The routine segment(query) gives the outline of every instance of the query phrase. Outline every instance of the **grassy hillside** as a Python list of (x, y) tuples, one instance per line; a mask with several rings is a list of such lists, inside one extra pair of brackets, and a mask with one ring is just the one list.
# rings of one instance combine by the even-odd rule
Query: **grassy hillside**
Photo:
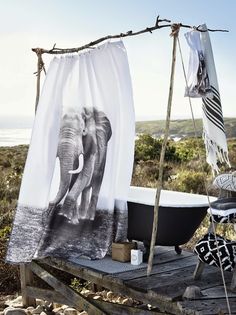
[[(170, 135), (173, 135), (181, 137), (190, 137), (194, 136), (194, 130), (193, 123), (191, 119), (187, 119), (189, 120), (172, 120), (170, 126)], [(157, 121), (144, 121), (136, 122), (136, 133), (142, 133), (149, 134), (157, 136), (159, 136), (163, 134), (165, 126), (165, 120), (159, 120)], [(236, 118), (226, 118), (224, 119), (225, 123), (226, 133), (228, 138), (231, 138), (236, 137)], [(197, 135), (201, 137), (202, 131), (202, 119), (197, 119), (195, 120), (197, 131)]]

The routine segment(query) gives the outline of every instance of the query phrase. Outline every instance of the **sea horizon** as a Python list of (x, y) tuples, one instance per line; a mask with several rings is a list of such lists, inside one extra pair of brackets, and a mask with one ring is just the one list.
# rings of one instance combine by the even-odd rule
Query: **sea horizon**
[(20, 145), (28, 145), (30, 142), (32, 128), (14, 128), (16, 129), (10, 128), (0, 128), (0, 147), (10, 147)]

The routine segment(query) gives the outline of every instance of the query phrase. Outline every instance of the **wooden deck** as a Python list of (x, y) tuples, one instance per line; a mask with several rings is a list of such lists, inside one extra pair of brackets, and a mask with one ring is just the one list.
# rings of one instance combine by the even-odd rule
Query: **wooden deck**
[[(177, 255), (173, 248), (165, 247), (159, 247), (156, 262), (149, 277), (146, 276), (146, 269), (122, 272), (117, 274), (110, 274), (56, 259), (49, 258), (44, 260), (46, 264), (57, 269), (68, 272), (73, 275), (90, 281), (111, 290), (116, 293), (120, 293), (141, 301), (146, 304), (150, 304), (157, 307), (158, 311), (149, 312), (144, 310), (125, 307), (112, 308), (112, 303), (106, 303), (109, 307), (103, 307), (100, 301), (95, 302), (95, 308), (98, 307), (104, 311), (102, 314), (161, 314), (165, 313), (170, 314), (202, 314), (206, 315), (215, 314), (229, 314), (224, 292), (220, 270), (214, 267), (205, 266), (201, 280), (193, 280), (193, 273), (198, 260), (192, 252), (183, 251), (181, 255)], [(29, 266), (31, 270), (56, 290), (56, 295), (48, 295), (48, 298), (60, 300), (61, 295), (70, 300), (70, 304), (77, 305), (75, 302), (76, 297), (70, 299), (72, 293), (55, 280), (48, 280), (49, 275), (37, 262), (33, 262)], [(186, 288), (192, 285), (200, 287), (202, 296), (197, 297), (193, 300), (184, 300), (182, 296)], [(44, 297), (41, 293), (42, 289), (33, 288), (29, 284), (26, 287), (26, 295), (33, 297)], [(231, 310), (231, 314), (236, 314), (236, 293), (228, 292)], [(225, 272), (225, 277), (228, 288), (233, 274), (229, 272)], [(92, 310), (89, 314), (98, 314)]]

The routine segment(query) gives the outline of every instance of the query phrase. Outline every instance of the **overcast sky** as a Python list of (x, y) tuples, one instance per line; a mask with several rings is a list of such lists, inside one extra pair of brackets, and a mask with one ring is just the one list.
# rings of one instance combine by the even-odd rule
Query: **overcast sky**
[[(222, 101), (224, 117), (236, 116), (235, 96), (236, 78), (235, 72), (236, 66), (236, 24), (235, 20), (236, 4), (235, 0), (220, 1), (214, 0), (182, 0), (178, 1), (172, 0), (76, 0), (0, 0), (0, 74), (0, 116), (34, 116), (35, 89), (36, 83), (33, 73), (36, 69), (36, 57), (30, 48), (35, 47), (51, 48), (55, 42), (59, 48), (77, 47), (105, 35), (137, 30), (154, 25), (156, 16), (169, 19), (173, 22), (181, 22), (185, 24), (196, 25), (207, 23), (209, 28), (221, 28), (228, 29), (230, 33), (210, 33), (211, 37)], [(169, 30), (163, 29), (150, 34), (124, 39), (128, 55), (133, 85), (136, 116), (138, 118), (164, 118), (165, 114), (169, 84), (172, 40), (169, 36)], [(190, 118), (190, 112), (187, 99), (183, 97), (185, 87), (180, 60), (178, 53), (175, 81), (172, 118)], [(182, 29), (180, 36), (186, 67), (188, 63), (188, 48), (183, 35), (186, 30)], [(201, 105), (199, 100), (194, 100), (194, 111), (196, 118), (201, 116)], [(52, 57), (46, 55), (44, 58), (47, 66)]]

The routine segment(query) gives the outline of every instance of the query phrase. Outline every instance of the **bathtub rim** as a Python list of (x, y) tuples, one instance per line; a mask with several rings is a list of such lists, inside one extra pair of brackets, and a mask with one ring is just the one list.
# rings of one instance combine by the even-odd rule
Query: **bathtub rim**
[[(161, 192), (161, 199), (164, 193), (164, 195), (172, 194), (176, 196), (179, 194), (183, 197), (183, 196), (187, 196), (189, 198), (197, 199), (201, 200), (202, 198), (202, 202), (194, 203), (174, 203), (162, 202), (160, 198), (160, 206), (162, 207), (175, 208), (181, 209), (182, 208), (192, 208), (209, 207), (209, 204), (207, 195), (189, 193), (162, 189)], [(139, 191), (139, 196), (131, 196), (128, 192), (128, 197), (127, 202), (137, 203), (154, 207), (155, 203), (156, 188), (153, 188), (137, 186), (130, 186), (129, 191), (129, 192), (133, 191)], [(145, 200), (148, 197), (141, 199), (140, 194), (142, 191), (147, 191), (152, 194), (153, 194), (153, 202)], [(209, 196), (210, 202), (217, 200), (217, 197)], [(206, 202), (203, 202), (204, 198)]]

